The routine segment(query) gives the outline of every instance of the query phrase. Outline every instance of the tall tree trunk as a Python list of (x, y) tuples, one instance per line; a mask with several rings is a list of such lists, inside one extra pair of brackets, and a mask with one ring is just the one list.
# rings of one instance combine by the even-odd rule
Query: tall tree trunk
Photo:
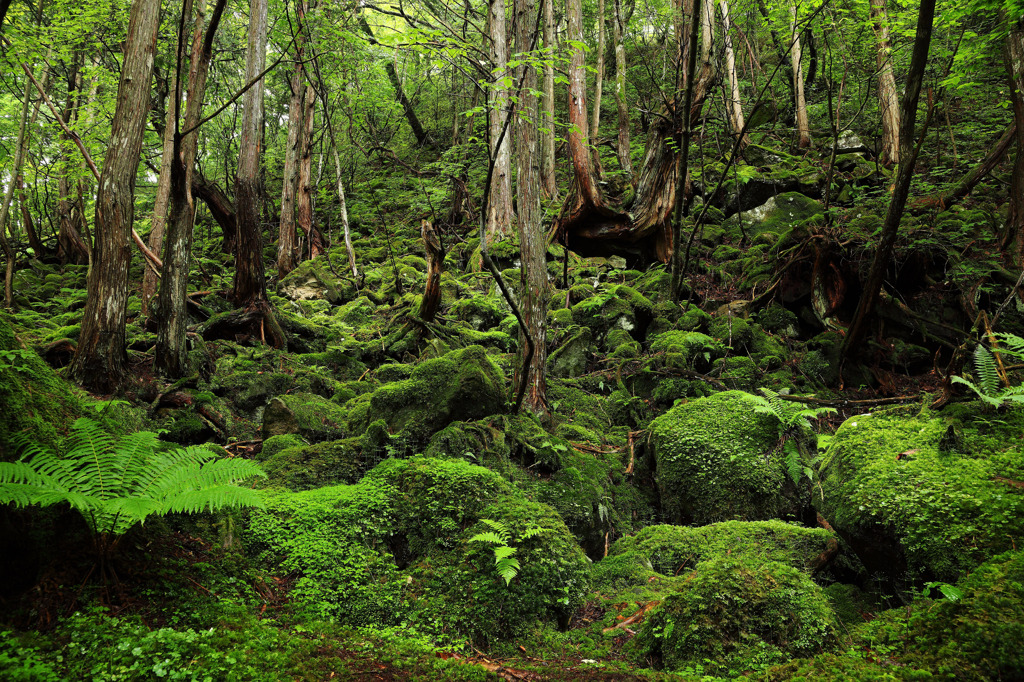
[(332, 148), (336, 170), (336, 182), (339, 199), (339, 209), (342, 221), (344, 240), (349, 260), (350, 267), (354, 280), (358, 287), (359, 275), (350, 233), (350, 225), (347, 210), (347, 204), (342, 175), (342, 168), (339, 154), (332, 134)]
[[(396, 99), (402, 107), (406, 118), (420, 146), (426, 146), (430, 144), (431, 140), (419, 121), (411, 102), (407, 97), (393, 62), (389, 60), (385, 64), (386, 73), (395, 93)], [(366, 34), (371, 45), (379, 45), (374, 36), (372, 30), (364, 16), (360, 15), (358, 21), (361, 30)]]
[(40, 238), (29, 209), (29, 202), (24, 190), (24, 180), (22, 176), (17, 178), (19, 205), (22, 216), (22, 221), (29, 244), (38, 258), (42, 258), (50, 255)]
[(133, 219), (135, 178), (140, 159), (145, 124), (150, 101), (150, 83), (155, 52), (160, 9), (160, 0), (134, 0), (131, 9), (125, 51), (110, 139), (98, 187), (95, 218), (96, 242), (93, 266), (88, 277), (88, 291), (78, 346), (69, 370), (72, 377), (88, 389), (104, 393), (117, 391), (128, 378), (127, 356), (125, 349), (125, 325), (128, 296), (128, 274), (131, 250), (130, 241)]
[(574, 169), (575, 191), (583, 203), (594, 207), (603, 205), (602, 198), (592, 169), (591, 156), (588, 151), (589, 135), (587, 116), (585, 54), (583, 47), (582, 5), (580, 0), (567, 0), (568, 41), (572, 45), (569, 70), (569, 131), (568, 146)]
[(714, 5), (713, 0), (709, 0), (706, 2), (702, 2), (701, 7), (700, 21), (701, 33), (701, 46), (700, 61), (702, 65), (712, 63), (714, 55)]
[[(624, 39), (625, 25), (622, 10), (622, 0), (614, 0), (613, 38), (614, 42), (616, 72), (615, 79), (615, 95), (618, 117), (618, 136), (617, 155), (621, 169), (635, 190), (636, 182), (631, 160), (630, 135), (630, 125), (629, 114), (626, 99), (626, 63)], [(545, 1), (545, 8), (551, 3)]]
[(511, 185), (511, 136), (507, 133), (499, 141), (510, 104), (508, 88), (501, 84), (506, 75), (508, 56), (505, 0), (489, 0), (489, 29), (494, 88), (491, 93), (492, 105), (490, 109), (489, 126), (490, 149), (495, 161), (488, 208), (486, 238), (489, 245), (511, 234), (512, 210)]
[(878, 97), (882, 128), (882, 135), (880, 155), (880, 164), (890, 167), (898, 163), (900, 143), (899, 130), (899, 103), (892, 62), (892, 48), (890, 38), (890, 29), (885, 0), (870, 0), (870, 12), (876, 39), (876, 57), (878, 77)]
[(1012, 258), (1018, 267), (1024, 267), (1024, 20), (1010, 19), (1005, 50), (1005, 59), (1016, 128), (1016, 154), (1009, 195), (1009, 212), (1006, 232), (1011, 249)]
[(842, 347), (842, 357), (849, 357), (862, 348), (861, 343), (890, 262), (900, 222), (907, 200), (916, 160), (915, 149), (915, 130), (918, 102), (930, 45), (935, 5), (935, 0), (922, 0), (920, 7), (914, 46), (901, 113), (900, 136), (900, 162), (892, 196), (882, 228), (881, 240), (878, 246), (853, 319)]
[(791, 34), (792, 45), (791, 54), (791, 61), (794, 81), (795, 111), (797, 130), (797, 147), (801, 149), (811, 147), (811, 140), (808, 114), (804, 90), (804, 85), (802, 65), (802, 54), (800, 38), (800, 30), (798, 25), (797, 6), (795, 0), (790, 0)]
[(605, 23), (605, 0), (598, 0), (598, 14), (597, 19), (598, 31), (597, 63), (596, 65), (594, 99), (592, 107), (592, 116), (590, 130), (590, 142), (595, 173), (598, 178), (603, 178), (603, 169), (600, 159), (598, 140), (605, 69), (606, 36)]
[(302, 48), (297, 45), (296, 52), (297, 62), (294, 67), (290, 81), (291, 93), (288, 112), (288, 130), (283, 171), (283, 183), (280, 213), (277, 266), (279, 279), (283, 277), (297, 266), (299, 259), (297, 234), (295, 220), (295, 202), (298, 183), (298, 163), (304, 118), (304, 97), (306, 89), (302, 79)]
[[(235, 203), (238, 231), (233, 295), (236, 305), (250, 311), (269, 310), (264, 271), (259, 199), (261, 133), (262, 129), (263, 87), (258, 84), (245, 92), (242, 102), (243, 109), (236, 181)], [(267, 0), (250, 0), (250, 14), (245, 82), (253, 81), (264, 69), (266, 54), (267, 22)]]
[(445, 253), (439, 238), (430, 221), (421, 219), (421, 236), (424, 242), (426, 258), (428, 267), (425, 287), (418, 312), (418, 316), (424, 321), (428, 322), (433, 321), (441, 302), (441, 282)]
[(300, 150), (296, 205), (296, 223), (305, 236), (307, 252), (310, 259), (314, 258), (325, 251), (325, 244), (322, 235), (314, 223), (313, 205), (314, 183), (312, 172), (314, 116), (316, 103), (314, 87), (307, 84), (304, 99), (302, 138)]
[(541, 171), (543, 188), (546, 197), (553, 198), (558, 195), (555, 173), (555, 137), (554, 57), (555, 41), (554, 1), (544, 0), (543, 38), (546, 55), (543, 71), (543, 95), (542, 102), (544, 131), (541, 137)]
[[(195, 206), (191, 190), (193, 179), (193, 169), (198, 152), (198, 125), (202, 116), (202, 106), (212, 54), (213, 41), (227, 0), (218, 0), (211, 17), (210, 26), (204, 31), (204, 0), (197, 6), (188, 80), (188, 99), (186, 104), (183, 128), (174, 123), (175, 134), (171, 175), (170, 208), (167, 226), (167, 243), (162, 271), (157, 321), (156, 369), (169, 378), (180, 378), (188, 372), (186, 339), (187, 323), (187, 295), (193, 240)], [(174, 94), (176, 100), (180, 100), (180, 85)], [(190, 11), (191, 0), (185, 3), (185, 12)], [(182, 130), (189, 131), (187, 135), (182, 135)], [(180, 110), (180, 101), (175, 108)]]
[[(548, 412), (546, 397), (546, 326), (549, 291), (549, 284), (546, 266), (546, 238), (543, 230), (540, 197), (541, 189), (538, 147), (539, 139), (536, 90), (537, 80), (536, 69), (528, 62), (518, 67), (516, 81), (522, 84), (518, 94), (519, 108), (515, 123), (516, 152), (517, 218), (521, 260), (520, 277), (520, 306), (526, 329), (520, 331), (519, 349), (523, 360), (518, 366), (518, 379), (513, 386), (525, 387), (523, 405), (534, 414), (543, 415)], [(521, 56), (531, 50), (535, 42), (536, 10), (533, 0), (515, 0), (516, 47)], [(526, 348), (533, 348), (529, 359), (522, 355)]]
[(67, 86), (68, 98), (63, 112), (59, 113), (62, 124), (60, 173), (58, 179), (58, 256), (61, 263), (85, 264), (91, 261), (91, 245), (83, 239), (85, 218), (84, 207), (75, 199), (70, 178), (70, 170), (73, 164), (71, 148), (73, 144), (72, 138), (65, 129), (76, 119), (80, 103), (80, 79), (79, 74), (80, 56), (75, 54), (69, 67)]
[[(172, 70), (170, 81), (170, 92), (167, 98), (166, 112), (162, 142), (161, 168), (158, 177), (151, 229), (148, 241), (148, 248), (158, 254), (162, 254), (171, 189), (171, 173), (174, 150), (174, 138), (176, 127), (178, 102), (176, 97), (178, 72), (176, 68)], [(157, 292), (158, 280), (158, 273), (151, 268), (144, 268), (141, 292), (141, 314), (145, 319), (150, 317), (150, 305)]]
[[(728, 117), (734, 136), (741, 134), (745, 124), (741, 101), (739, 82), (731, 34), (730, 8), (727, 0), (720, 0), (720, 7), (722, 15), (724, 49), (725, 55), (725, 67), (728, 75), (731, 97), (728, 103)], [(739, 147), (741, 152), (751, 141), (745, 133)]]

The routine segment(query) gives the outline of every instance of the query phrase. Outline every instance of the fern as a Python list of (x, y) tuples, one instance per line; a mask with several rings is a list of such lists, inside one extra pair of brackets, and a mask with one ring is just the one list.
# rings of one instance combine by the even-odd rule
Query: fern
[(824, 414), (837, 412), (833, 407), (803, 408), (797, 403), (784, 399), (779, 393), (766, 388), (759, 388), (763, 396), (751, 395), (754, 412), (771, 416), (777, 421), (779, 440), (778, 447), (782, 448), (787, 473), (794, 484), (799, 484), (803, 475), (813, 480), (813, 470), (804, 464), (800, 447), (801, 439), (813, 437), (815, 443), (817, 438), (813, 430), (811, 419), (817, 418)]
[[(493, 545), (493, 551), (495, 559), (495, 567), (498, 573), (505, 581), (507, 587), (519, 573), (521, 566), (515, 555), (518, 551), (517, 547), (511, 546), (512, 538), (509, 528), (504, 524), (498, 521), (490, 519), (482, 519), (481, 521), (492, 528), (492, 531), (484, 531), (471, 537), (469, 542), (483, 542)], [(517, 541), (521, 542), (550, 531), (537, 526), (532, 526), (519, 534)]]
[[(1000, 389), (995, 355), (987, 348), (980, 344), (975, 348), (974, 357), (974, 377), (977, 383), (958, 375), (951, 376), (951, 382), (965, 385), (987, 404), (995, 408), (1000, 408), (1007, 402), (1024, 403), (1024, 386), (1009, 387)], [(1024, 354), (1024, 339), (1011, 334), (1000, 334), (999, 336), (1007, 346), (1002, 352), (1017, 356)]]
[(178, 512), (194, 513), (199, 511), (262, 505), (256, 491), (236, 485), (244, 479), (266, 475), (258, 465), (248, 460), (218, 458), (212, 450), (200, 446), (166, 449), (153, 432), (139, 432), (116, 439), (91, 420), (80, 417), (73, 426), (68, 451), (63, 458), (36, 443), (23, 442), (21, 459), (16, 462), (0, 463), (0, 503), (12, 503), (18, 506), (68, 504), (82, 515), (94, 537), (101, 556), (112, 551), (123, 534), (150, 516)]

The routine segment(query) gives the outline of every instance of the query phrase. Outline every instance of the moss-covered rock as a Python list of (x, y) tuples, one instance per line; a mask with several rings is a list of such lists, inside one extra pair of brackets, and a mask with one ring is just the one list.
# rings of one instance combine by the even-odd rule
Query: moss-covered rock
[[(299, 613), (333, 619), (343, 625), (388, 626), (405, 620), (438, 637), (457, 638), (465, 636), (482, 641), (519, 634), (539, 621), (562, 621), (581, 602), (587, 588), (587, 561), (559, 517), (549, 506), (525, 500), (498, 474), (462, 461), (418, 457), (408, 460), (387, 459), (355, 485), (325, 487), (297, 493), (266, 491), (266, 508), (253, 511), (246, 536), (249, 550), (260, 564), (299, 575), (291, 594)], [(494, 549), (502, 544), (472, 539), (480, 532), (497, 530), (514, 549), (521, 568), (508, 586), (496, 570)]]
[(1012, 409), (1000, 414), (987, 412), (978, 404), (950, 406), (939, 415), (926, 411), (917, 414), (904, 408), (851, 417), (838, 429), (822, 460), (823, 511), (836, 529), (846, 537), (869, 571), (879, 571), (901, 580), (905, 569), (915, 578), (931, 576), (951, 582), (993, 555), (1024, 543), (1024, 460), (1019, 443), (1024, 427), (1024, 410)]
[(492, 297), (478, 296), (456, 300), (450, 310), (450, 314), (456, 318), (465, 322), (474, 330), (483, 331), (496, 327), (506, 315), (506, 311), (501, 308)]
[(549, 374), (554, 377), (573, 377), (582, 375), (586, 372), (590, 355), (595, 351), (593, 335), (590, 329), (586, 327), (576, 327), (568, 329), (564, 336), (565, 340), (548, 356), (547, 365)]
[(264, 440), (260, 454), (259, 461), (264, 461), (272, 457), (278, 453), (286, 449), (304, 446), (308, 444), (297, 434), (289, 433), (273, 436)]
[(754, 412), (751, 395), (738, 391), (729, 391), (679, 404), (651, 423), (651, 443), (656, 461), (658, 486), (666, 518), (674, 523), (692, 523), (703, 524), (730, 519), (753, 520), (779, 518), (797, 513), (800, 504), (788, 483), (782, 455), (776, 452), (777, 428), (771, 417)]
[(721, 342), (703, 333), (694, 331), (667, 331), (653, 338), (651, 342), (651, 351), (663, 355), (661, 362), (664, 366), (705, 370), (709, 368), (713, 360), (723, 356), (725, 352), (725, 348)]
[(21, 435), (33, 442), (55, 446), (59, 437), (80, 413), (80, 405), (67, 384), (59, 378), (34, 350), (23, 348), (15, 336), (7, 315), (0, 312), (0, 461), (11, 461), (17, 457), (11, 439)]
[(279, 435), (291, 433), (298, 434), (309, 442), (318, 442), (343, 436), (346, 413), (340, 406), (320, 396), (308, 393), (294, 393), (279, 396), (271, 400), (263, 414), (262, 434), (264, 439)]
[(699, 527), (656, 525), (643, 528), (635, 535), (621, 538), (610, 547), (609, 556), (628, 556), (648, 569), (669, 576), (694, 568), (698, 563), (725, 556), (740, 556), (749, 561), (775, 561), (807, 570), (835, 539), (834, 534), (822, 528), (811, 528), (779, 521), (727, 521)]
[[(261, 459), (263, 467), (268, 476), (268, 485), (279, 485), (296, 491), (343, 483), (353, 483), (358, 481), (366, 471), (359, 438), (350, 438), (307, 445), (301, 442), (295, 445), (266, 454), (266, 445)], [(295, 437), (291, 435), (274, 436), (266, 442)]]
[(353, 433), (362, 433), (371, 419), (384, 419), (392, 433), (404, 432), (412, 439), (424, 442), (434, 433), (454, 421), (468, 421), (501, 412), (505, 402), (504, 377), (482, 346), (470, 346), (448, 353), (442, 357), (423, 361), (414, 368), (408, 379), (386, 383), (363, 399), (364, 406), (349, 403), (349, 426)]
[(679, 589), (666, 598), (658, 609), (644, 621), (633, 644), (642, 658), (653, 658), (666, 668), (677, 670), (701, 665), (705, 673), (734, 676), (746, 671), (785, 662), (797, 657), (814, 655), (833, 645), (835, 640), (835, 618), (827, 598), (806, 573), (787, 564), (776, 562), (749, 561), (742, 557), (723, 556), (698, 564)]

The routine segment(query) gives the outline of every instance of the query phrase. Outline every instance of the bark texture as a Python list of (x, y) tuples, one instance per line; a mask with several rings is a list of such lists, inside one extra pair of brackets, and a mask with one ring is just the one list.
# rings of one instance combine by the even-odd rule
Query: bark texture
[(427, 263), (428, 267), (425, 287), (418, 314), (421, 319), (428, 322), (433, 320), (441, 303), (441, 279), (445, 252), (439, 238), (430, 221), (423, 219), (421, 223), (421, 236), (424, 242)]
[(624, 40), (625, 24), (622, 8), (622, 0), (614, 0), (613, 37), (614, 43), (616, 72), (615, 77), (615, 97), (617, 109), (618, 136), (617, 157), (621, 168), (631, 184), (635, 189), (636, 180), (632, 166), (630, 140), (630, 123), (626, 97), (626, 61)]
[(508, 52), (506, 33), (505, 0), (489, 0), (489, 31), (491, 47), (492, 77), (495, 85), (490, 95), (492, 103), (488, 125), (491, 153), (494, 159), (494, 166), (490, 197), (488, 203), (487, 229), (485, 237), (489, 245), (511, 234), (512, 208), (511, 183), (511, 135), (507, 132), (501, 136), (510, 105), (508, 88), (501, 84), (506, 75)]
[(892, 62), (892, 50), (889, 21), (886, 6), (886, 0), (871, 0), (870, 4), (871, 18), (876, 39), (879, 110), (881, 115), (882, 136), (879, 162), (889, 168), (899, 162), (900, 135), (899, 130), (899, 103)]
[(127, 39), (110, 139), (100, 177), (95, 213), (96, 243), (78, 346), (69, 370), (72, 377), (88, 389), (108, 394), (123, 386), (128, 376), (127, 357), (125, 347), (125, 323), (128, 295), (128, 272), (130, 261), (135, 179), (140, 158), (145, 123), (150, 102), (150, 87), (160, 10), (160, 0), (135, 0), (131, 7)]
[[(546, 326), (548, 302), (550, 294), (546, 263), (546, 238), (542, 227), (540, 163), (536, 89), (537, 81), (536, 71), (529, 64), (518, 67), (516, 81), (523, 83), (518, 94), (519, 110), (515, 122), (517, 197), (517, 224), (521, 255), (520, 284), (521, 313), (527, 329), (520, 331), (520, 355), (523, 359), (518, 366), (518, 381), (513, 382), (516, 387), (525, 387), (522, 405), (535, 414), (543, 415), (548, 412), (546, 397)], [(516, 0), (516, 46), (520, 54), (529, 51), (535, 42), (536, 10), (533, 0)], [(529, 346), (534, 350), (528, 359), (522, 355)]]
[(544, 131), (541, 135), (541, 167), (542, 183), (545, 195), (549, 198), (556, 197), (558, 192), (555, 175), (555, 116), (554, 73), (555, 25), (553, 4), (552, 0), (544, 0), (543, 41), (546, 52), (546, 56), (543, 72), (543, 95), (542, 102)]
[(1015, 142), (1016, 154), (1009, 195), (1009, 206), (1006, 235), (1011, 258), (1018, 267), (1024, 266), (1024, 19), (1010, 20), (1005, 51), (1005, 60), (1010, 84), (1011, 98), (1016, 126)]
[(799, 149), (811, 147), (811, 140), (807, 107), (804, 89), (804, 83), (802, 63), (802, 52), (800, 36), (800, 28), (798, 24), (797, 5), (791, 0), (790, 8), (792, 45), (791, 52), (791, 62), (793, 74), (794, 92), (794, 101), (796, 121), (796, 144)]

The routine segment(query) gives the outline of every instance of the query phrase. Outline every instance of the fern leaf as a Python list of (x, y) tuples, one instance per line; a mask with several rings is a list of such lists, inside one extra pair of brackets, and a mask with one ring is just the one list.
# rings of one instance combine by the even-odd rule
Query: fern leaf
[(1003, 352), (1006, 352), (1019, 358), (1024, 358), (1024, 338), (1010, 333), (998, 333), (997, 336), (1004, 346)]
[(477, 534), (470, 539), (470, 542), (484, 542), (501, 545), (502, 544), (506, 544), (497, 533), (486, 531)]
[(499, 574), (505, 581), (507, 587), (518, 574), (520, 570), (520, 565), (517, 559), (509, 557), (496, 563), (496, 568)]
[(974, 358), (976, 377), (981, 393), (988, 396), (993, 397), (997, 395), (999, 391), (999, 379), (994, 356), (988, 349), (979, 344), (975, 349)]
[(500, 546), (494, 548), (495, 561), (498, 563), (509, 558), (517, 552), (517, 548), (508, 546)]

